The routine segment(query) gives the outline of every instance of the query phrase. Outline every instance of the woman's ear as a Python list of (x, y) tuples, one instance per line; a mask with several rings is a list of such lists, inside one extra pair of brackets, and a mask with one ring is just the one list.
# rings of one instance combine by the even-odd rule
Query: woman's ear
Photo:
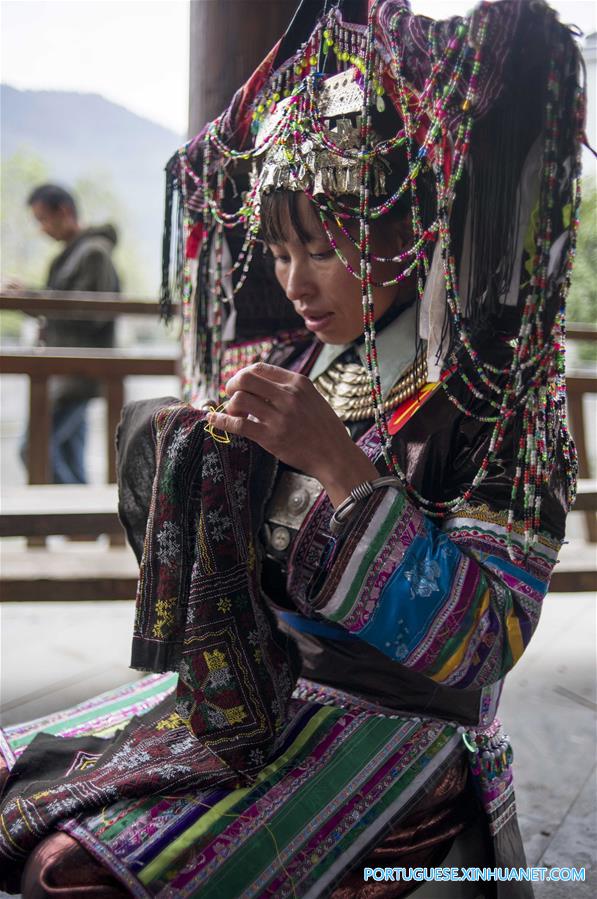
[(400, 219), (396, 219), (392, 222), (393, 230), (393, 235), (401, 250), (408, 248), (413, 243), (413, 233), (411, 216), (410, 213)]
[(413, 244), (413, 233), (410, 213), (400, 219), (390, 215), (388, 219), (382, 218), (376, 222), (375, 230), (372, 235), (374, 243), (374, 251), (383, 256), (396, 256)]

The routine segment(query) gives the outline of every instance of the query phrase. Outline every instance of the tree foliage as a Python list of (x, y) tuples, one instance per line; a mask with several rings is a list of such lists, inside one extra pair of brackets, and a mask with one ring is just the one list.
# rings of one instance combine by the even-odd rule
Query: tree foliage
[[(41, 157), (27, 150), (21, 150), (2, 162), (0, 169), (1, 204), (0, 209), (2, 264), (2, 280), (17, 279), (31, 289), (41, 288), (45, 282), (48, 267), (51, 260), (58, 252), (57, 243), (41, 234), (26, 204), (27, 198), (33, 188), (44, 182), (56, 180), (63, 184), (63, 179), (56, 179)], [(109, 221), (115, 225), (119, 234), (119, 241), (114, 257), (123, 285), (123, 290), (130, 295), (144, 296), (149, 290), (135, 243), (135, 238), (125, 209), (111, 183), (110, 176), (101, 171), (91, 171), (73, 183), (63, 185), (71, 190), (77, 202), (83, 224), (99, 225)]]
[[(580, 211), (580, 226), (578, 235), (577, 250), (567, 307), (567, 321), (597, 325), (597, 186), (593, 181), (585, 185)], [(597, 345), (588, 343), (579, 346), (578, 357), (584, 362), (597, 362)]]
[(41, 234), (26, 205), (27, 196), (39, 184), (49, 180), (49, 173), (42, 159), (26, 151), (21, 151), (2, 161), (0, 169), (0, 188), (1, 192), (0, 213), (0, 234), (2, 257), (2, 280), (17, 279), (32, 288), (41, 288), (44, 282), (48, 265), (55, 248), (54, 242)]

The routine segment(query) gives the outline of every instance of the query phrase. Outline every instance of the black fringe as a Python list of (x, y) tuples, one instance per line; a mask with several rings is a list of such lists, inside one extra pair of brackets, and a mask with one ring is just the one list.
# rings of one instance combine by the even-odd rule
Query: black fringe
[(538, 59), (532, 68), (529, 64), (529, 44), (543, 44), (538, 35), (529, 28), (520, 37), (512, 51), (511, 63), (506, 70), (509, 76), (499, 101), (491, 112), (474, 127), (471, 143), (471, 164), (468, 189), (472, 244), (468, 284), (460, 286), (469, 298), (467, 316), (473, 342), (483, 343), (497, 330), (514, 328), (514, 333), (518, 332), (519, 314), (513, 317), (518, 320), (508, 324), (509, 311), (504, 302), (512, 280), (520, 221), (520, 199), (519, 190), (522, 171), (529, 150), (541, 131), (545, 100), (548, 59)]
[(165, 170), (166, 181), (165, 190), (164, 223), (162, 246), (162, 277), (160, 293), (160, 318), (167, 322), (171, 321), (172, 313), (172, 294), (170, 281), (172, 240), (172, 219), (174, 195), (178, 185), (178, 179), (176, 173), (178, 158), (177, 154), (167, 162)]

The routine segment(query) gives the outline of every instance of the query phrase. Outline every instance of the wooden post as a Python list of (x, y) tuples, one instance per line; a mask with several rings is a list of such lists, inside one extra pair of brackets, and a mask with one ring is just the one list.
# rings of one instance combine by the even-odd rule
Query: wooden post
[(190, 81), (189, 104), (189, 136), (194, 136), (206, 123), (218, 116), (228, 104), (236, 91), (248, 78), (286, 30), (298, 5), (298, 0), (190, 0)]
[[(28, 478), (29, 484), (46, 484), (52, 481), (52, 474), (50, 462), (50, 448), (51, 410), (48, 392), (48, 378), (43, 375), (39, 377), (30, 376), (30, 383), (28, 435), (27, 456)], [(28, 546), (34, 547), (45, 546), (46, 542), (45, 537), (29, 537), (27, 541)]]
[[(570, 377), (568, 381), (568, 394), (567, 398), (570, 429), (577, 449), (579, 474), (580, 478), (590, 478), (591, 474), (586, 443), (583, 401), (584, 393), (582, 379)], [(597, 518), (594, 511), (588, 510), (584, 512), (586, 528), (587, 540), (592, 543), (597, 543)]]
[(107, 402), (107, 411), (106, 434), (107, 441), (106, 446), (107, 460), (108, 464), (107, 471), (107, 483), (116, 483), (117, 477), (115, 436), (124, 403), (124, 392), (123, 377), (111, 378), (105, 382), (105, 394)]
[[(117, 479), (116, 448), (116, 430), (119, 423), (124, 402), (124, 382), (122, 377), (108, 379), (105, 384), (105, 392), (107, 403), (106, 437), (107, 441), (106, 448), (108, 468), (107, 473), (107, 480), (109, 484), (116, 483)], [(125, 545), (125, 534), (121, 533), (116, 535), (110, 535), (110, 546)]]
[(29, 425), (28, 450), (28, 479), (30, 484), (46, 484), (51, 482), (50, 453), (50, 422), (51, 412), (48, 391), (48, 380), (46, 376), (30, 376)]

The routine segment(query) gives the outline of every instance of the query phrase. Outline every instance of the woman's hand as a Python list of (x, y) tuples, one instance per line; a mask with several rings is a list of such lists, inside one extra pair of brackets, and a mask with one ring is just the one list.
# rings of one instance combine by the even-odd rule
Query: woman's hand
[(353, 443), (342, 422), (307, 377), (278, 367), (259, 362), (241, 370), (227, 382), (226, 391), (230, 398), (224, 412), (210, 414), (207, 420), (216, 429), (243, 436), (254, 441), (280, 460), (319, 480), (336, 508), (346, 498), (354, 487), (366, 480), (372, 480), (379, 476), (377, 469), (360, 448)]

